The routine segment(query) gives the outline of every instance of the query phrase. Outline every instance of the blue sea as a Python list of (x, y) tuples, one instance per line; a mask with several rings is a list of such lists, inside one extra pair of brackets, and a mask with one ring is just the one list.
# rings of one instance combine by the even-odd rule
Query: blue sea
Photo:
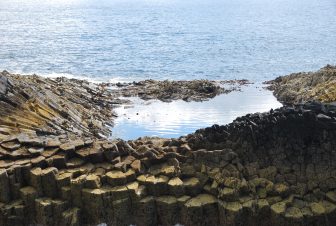
[(63, 75), (81, 78), (85, 77), (96, 81), (158, 79), (194, 79), (198, 78), (219, 79), (245, 78), (254, 81), (262, 81), (293, 72), (315, 70), (327, 64), (336, 64), (336, 0), (330, 0), (0, 0), (0, 70), (24, 73), (33, 73), (52, 76)]
[(256, 83), (251, 87), (243, 88), (243, 92), (220, 96), (207, 102), (193, 103), (186, 103), (182, 101), (167, 103), (156, 101), (144, 102), (137, 100), (135, 105), (116, 109), (119, 115), (112, 130), (112, 136), (130, 139), (146, 135), (152, 136), (175, 137), (193, 132), (198, 128), (209, 126), (215, 123), (222, 124), (231, 122), (235, 117), (251, 112), (261, 112), (281, 106), (270, 92), (260, 89), (260, 82), (293, 72), (317, 70), (327, 64), (336, 64), (336, 0), (330, 0), (0, 0), (0, 70), (7, 70), (14, 73), (35, 74), (52, 77), (63, 76), (86, 79), (97, 82), (142, 80), (150, 78), (155, 79), (187, 80), (196, 79), (224, 80), (231, 79), (247, 79)]

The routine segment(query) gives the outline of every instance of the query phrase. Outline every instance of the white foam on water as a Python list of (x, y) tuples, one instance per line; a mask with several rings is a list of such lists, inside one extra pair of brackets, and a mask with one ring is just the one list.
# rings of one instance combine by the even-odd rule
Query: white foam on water
[(93, 77), (85, 75), (77, 75), (69, 73), (49, 72), (51, 73), (37, 72), (39, 71), (33, 72), (29, 72), (18, 70), (14, 70), (16, 71), (7, 71), (12, 74), (29, 75), (36, 75), (41, 76), (47, 78), (55, 79), (57, 78), (64, 77), (70, 79), (86, 80), (86, 81), (97, 84), (105, 82), (112, 83), (126, 83), (135, 81), (139, 81), (142, 79), (140, 78), (131, 77), (111, 76), (97, 76)]
[(108, 82), (113, 83), (126, 83), (135, 81), (139, 81), (143, 79), (139, 78), (131, 77), (124, 77), (119, 76), (115, 77), (108, 79)]
[(43, 76), (41, 77), (54, 78), (64, 77), (70, 79), (74, 79), (85, 80), (89, 82), (96, 83), (96, 84), (98, 83), (107, 82), (103, 80), (105, 79), (93, 78), (88, 76), (82, 75), (75, 75), (68, 73), (58, 73), (54, 72), (50, 73), (47, 74), (45, 73), (40, 73), (37, 75)]

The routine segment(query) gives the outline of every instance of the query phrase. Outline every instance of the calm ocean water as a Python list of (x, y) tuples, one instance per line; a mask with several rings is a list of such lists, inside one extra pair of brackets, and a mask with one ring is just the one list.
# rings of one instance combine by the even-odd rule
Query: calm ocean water
[(87, 77), (98, 81), (115, 80), (138, 80), (146, 78), (163, 79), (193, 79), (197, 78), (220, 79), (245, 78), (255, 81), (267, 80), (279, 75), (306, 70), (315, 70), (328, 63), (335, 64), (336, 56), (336, 0), (152, 0), (0, 0), (0, 70), (48, 75), (68, 74), (77, 77)]

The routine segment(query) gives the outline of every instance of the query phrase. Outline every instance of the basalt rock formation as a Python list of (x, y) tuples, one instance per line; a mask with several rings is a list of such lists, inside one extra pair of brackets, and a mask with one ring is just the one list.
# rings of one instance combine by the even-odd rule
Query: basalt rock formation
[(35, 136), (22, 133), (2, 139), (0, 146), (1, 153), (0, 194), (0, 225), (94, 225), (105, 222), (109, 225), (173, 225), (178, 223), (186, 225), (333, 225), (336, 219), (336, 111), (315, 110), (302, 108), (282, 108), (263, 114), (255, 114), (244, 116), (225, 126), (214, 126), (179, 139), (163, 139), (145, 138), (126, 142), (121, 140), (111, 141), (86, 137), (64, 136)]
[[(106, 224), (114, 226), (118, 225), (172, 225), (179, 224), (187, 226), (202, 225), (248, 225), (252, 226), (319, 225), (334, 225), (336, 221), (336, 112), (334, 105), (310, 104), (286, 107), (259, 114), (251, 114), (238, 118), (232, 123), (222, 126), (215, 125), (178, 139), (142, 138), (132, 141), (110, 140), (97, 136), (88, 129), (82, 133), (66, 128), (55, 128), (47, 123), (25, 126), (23, 122), (24, 115), (15, 123), (6, 125), (0, 124), (0, 225), (7, 226), (17, 225), (70, 226)], [(5, 117), (16, 117), (21, 114), (14, 111), (17, 107), (28, 114), (30, 110), (45, 122), (58, 117), (56, 113), (51, 117), (44, 117), (33, 107), (23, 107), (32, 100), (31, 96), (22, 94), (13, 82), (9, 81), (7, 76), (2, 76), (0, 81), (1, 108), (6, 111)], [(40, 128), (52, 128), (55, 132), (41, 132)], [(41, 101), (41, 107), (36, 109), (50, 109), (42, 105), (50, 101)], [(13, 106), (7, 110), (4, 104)]]
[(303, 73), (296, 73), (285, 76), (278, 77), (274, 80), (265, 83), (270, 84), (269, 89), (274, 91), (274, 95), (283, 103), (296, 104), (309, 101), (318, 101), (326, 103), (336, 102), (336, 66), (327, 65), (316, 72)]

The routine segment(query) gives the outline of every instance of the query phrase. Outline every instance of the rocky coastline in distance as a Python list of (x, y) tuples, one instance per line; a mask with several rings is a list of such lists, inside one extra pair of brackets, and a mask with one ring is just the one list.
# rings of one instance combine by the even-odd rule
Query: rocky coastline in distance
[[(317, 72), (293, 74), (268, 82), (276, 97), (287, 105), (266, 113), (249, 114), (238, 118), (228, 125), (216, 125), (176, 139), (144, 138), (128, 141), (106, 139), (109, 131), (106, 125), (114, 120), (113, 108), (127, 101), (123, 97), (128, 93), (149, 98), (168, 100), (182, 99), (187, 101), (204, 100), (218, 94), (235, 91), (240, 88), (226, 89), (212, 81), (199, 81), (183, 83), (149, 81), (137, 84), (119, 84), (119, 89), (112, 88), (113, 84), (94, 84), (84, 81), (64, 78), (48, 79), (37, 76), (26, 76), (14, 75), (4, 71), (0, 76), (0, 225), (72, 225), (96, 225), (102, 223), (109, 225), (223, 225), (333, 225), (336, 220), (336, 117), (335, 93), (336, 67), (326, 66)], [(243, 81), (231, 81), (238, 87), (248, 82)], [(160, 94), (159, 90), (165, 90), (164, 95)]]
[(264, 83), (270, 85), (268, 88), (273, 91), (278, 100), (286, 104), (298, 104), (303, 103), (309, 101), (316, 101), (324, 103), (331, 103), (336, 101), (336, 66), (327, 65), (316, 72), (307, 72), (295, 73), (285, 76), (281, 76), (271, 81), (266, 82)]

